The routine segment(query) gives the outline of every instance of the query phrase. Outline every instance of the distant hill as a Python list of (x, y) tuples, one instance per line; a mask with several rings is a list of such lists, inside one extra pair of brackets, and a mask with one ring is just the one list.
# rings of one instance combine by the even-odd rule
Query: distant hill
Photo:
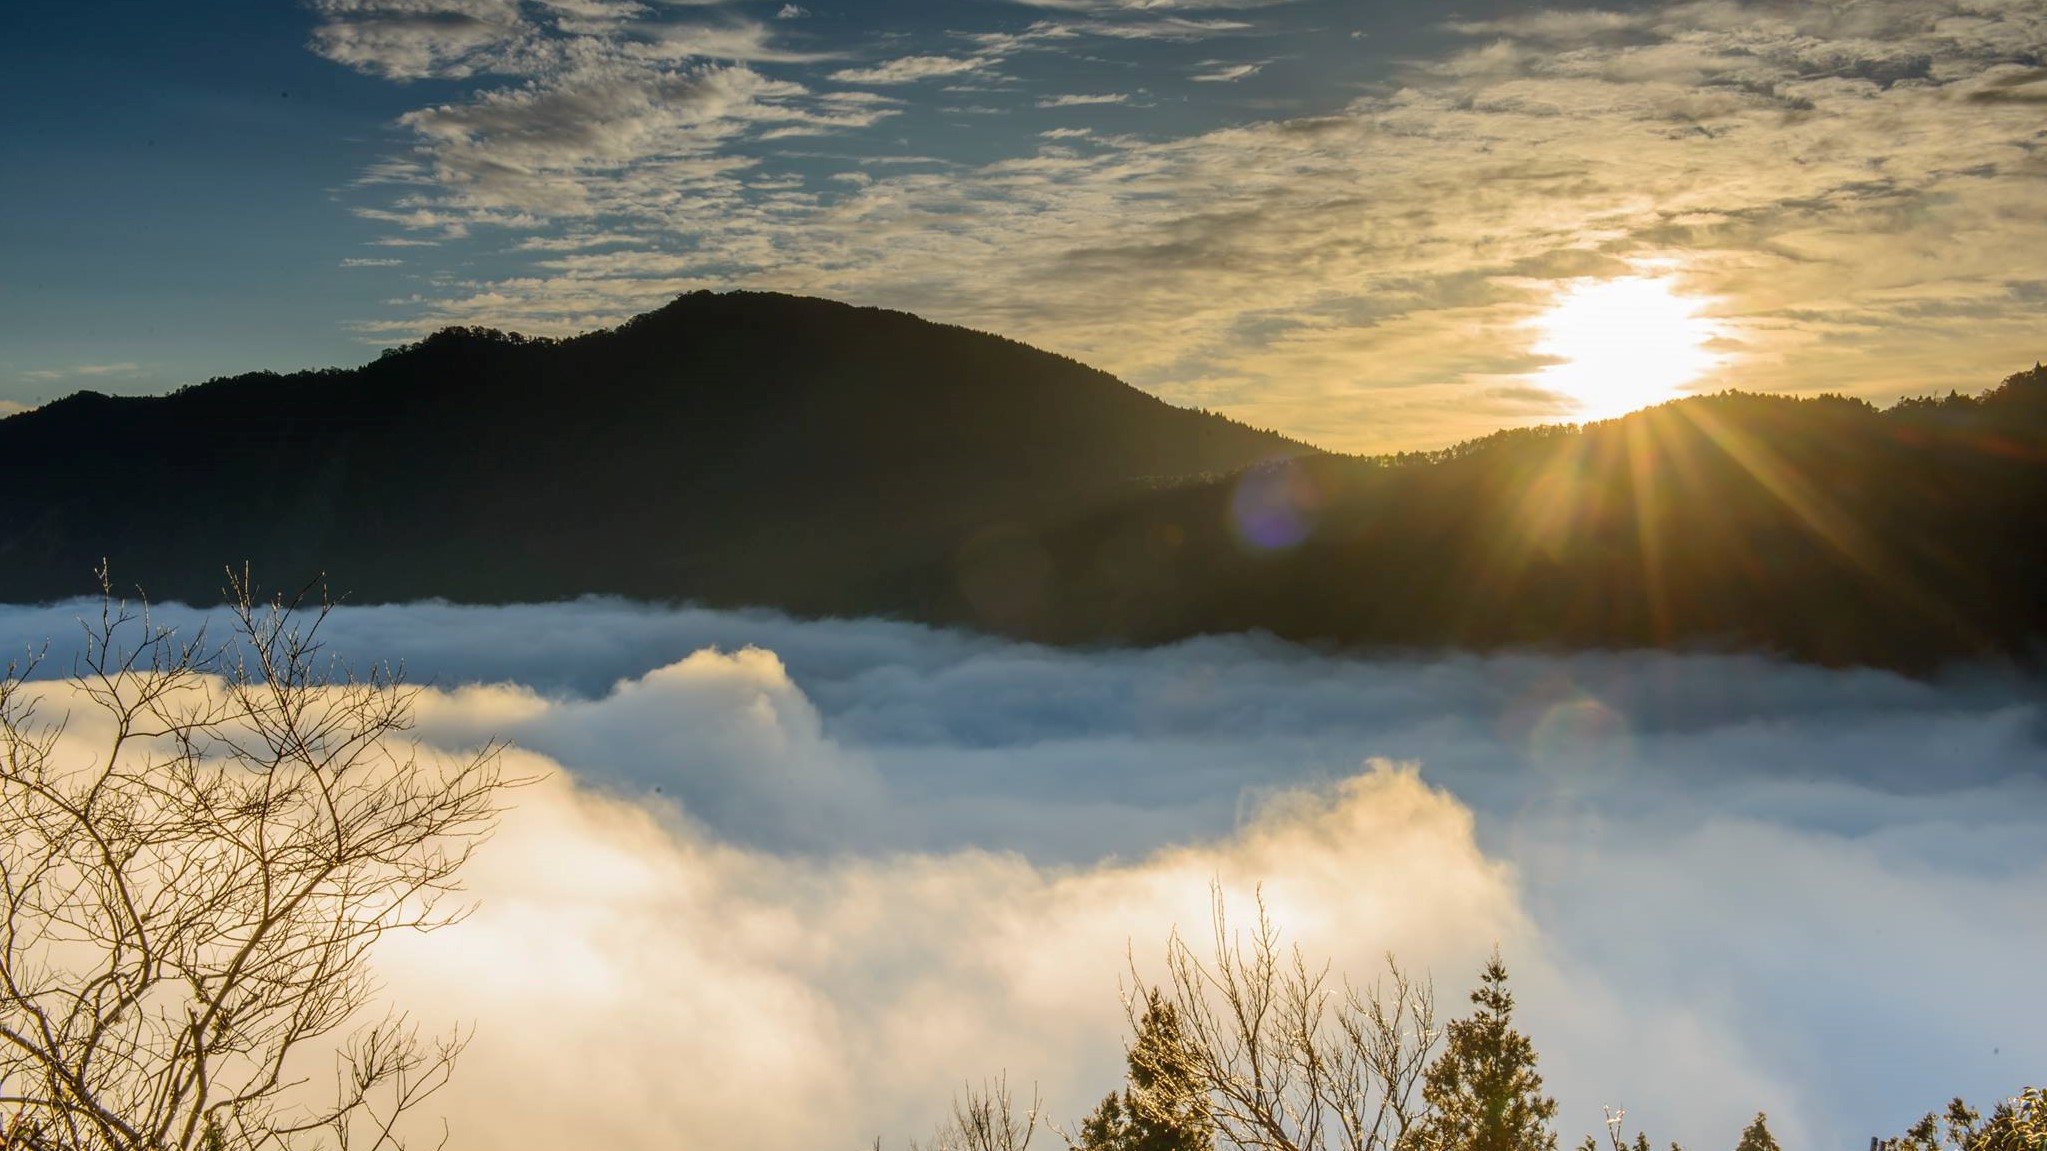
[(142, 400), (82, 394), (0, 422), (12, 483), (0, 511), (0, 600), (49, 599), (88, 591), (99, 558), (158, 598), (215, 599), (223, 563), (247, 560), (270, 587), (322, 573), (351, 600), (527, 601), (598, 593), (821, 614), (881, 614), (1065, 643), (1154, 643), (1206, 632), (1264, 629), (1290, 638), (1372, 648), (1641, 647), (1761, 649), (1821, 663), (1924, 669), (1957, 659), (2037, 659), (2047, 616), (2047, 372), (2036, 367), (1979, 396), (1909, 401), (1887, 410), (1839, 397), (1700, 396), (1591, 426), (1508, 431), (1446, 451), (1369, 459), (1337, 456), (1206, 413), (1176, 409), (1087, 367), (1009, 341), (882, 311), (777, 295), (696, 293), (614, 330), (556, 342), (454, 328), (353, 371), (241, 376)]
[[(1508, 431), (1443, 452), (1374, 459), (1310, 457), (1225, 482), (1156, 493), (1055, 533), (1045, 542), (1053, 601), (1032, 633), (1052, 641), (1114, 639), (1142, 644), (1193, 633), (1263, 629), (1295, 639), (1377, 647), (1698, 648), (1763, 651), (1829, 665), (1863, 664), (1919, 671), (1966, 659), (2038, 663), (2047, 634), (2047, 370), (2036, 367), (1981, 395), (1906, 401), (1885, 411), (1841, 396), (1807, 399), (1734, 393), (1688, 398), (1597, 425)], [(1298, 544), (1266, 548), (1246, 541), (1245, 520), (1257, 531)], [(1103, 567), (1104, 556), (1142, 556), (1140, 563)]]
[(942, 565), (980, 530), (994, 524), (1090, 514), (1146, 491), (1313, 449), (1221, 417), (1172, 407), (1097, 370), (1008, 340), (890, 312), (780, 295), (695, 293), (613, 330), (556, 342), (451, 328), (358, 369), (220, 379), (163, 397), (117, 399), (85, 392), (0, 422), (0, 450), (16, 476), (0, 506), (0, 600), (46, 599), (84, 592), (102, 555), (120, 580), (160, 598), (217, 598), (223, 561), (246, 561), (272, 587), (322, 572), (353, 599), (543, 600), (596, 592), (834, 613), (906, 606), (891, 597), (903, 573)]

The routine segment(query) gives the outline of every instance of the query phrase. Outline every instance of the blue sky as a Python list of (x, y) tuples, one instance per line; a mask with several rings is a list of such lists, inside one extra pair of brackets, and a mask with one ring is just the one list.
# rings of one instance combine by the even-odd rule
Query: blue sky
[(0, 405), (28, 405), (76, 390), (151, 392), (234, 371), (354, 364), (448, 322), (561, 334), (612, 323), (695, 287), (779, 289), (893, 307), (1003, 333), (1091, 361), (1175, 402), (1213, 407), (1338, 448), (1436, 445), (1499, 427), (1585, 414), (1547, 382), (1542, 317), (1596, 280), (1652, 279), (1695, 305), (1714, 364), (1687, 387), (1897, 394), (1985, 386), (2047, 353), (2034, 318), (2047, 291), (2023, 253), (2047, 249), (2041, 197), (2047, 5), (2039, 0), (1856, 0), (1824, 6), (1695, 2), (1583, 8), (1496, 2), (1457, 7), (1302, 0), (981, 0), (795, 5), (747, 0), (218, 0), (205, 4), (17, 5), (1, 50)]

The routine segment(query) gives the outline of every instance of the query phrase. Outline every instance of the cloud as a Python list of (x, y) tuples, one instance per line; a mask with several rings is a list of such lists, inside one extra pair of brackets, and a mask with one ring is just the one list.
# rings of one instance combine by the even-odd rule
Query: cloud
[(124, 361), (113, 363), (91, 363), (74, 365), (62, 368), (33, 370), (22, 373), (24, 378), (40, 382), (46, 382), (77, 378), (90, 379), (108, 377), (133, 376), (143, 371), (143, 366), (137, 363)]
[[(460, 1148), (535, 1142), (795, 1148), (927, 1131), (952, 1084), (987, 1072), (1040, 1083), (1056, 1115), (1076, 1115), (1115, 1082), (1124, 946), (1147, 971), (1171, 925), (1200, 926), (1207, 879), (1220, 876), (1240, 907), (1261, 882), (1290, 935), (1361, 976), (1389, 949), (1433, 974), (1448, 1012), (1491, 943), (1503, 942), (1566, 1141), (1599, 1129), (1601, 1104), (1622, 1103), (1655, 1138), (1724, 1146), (1759, 1108), (1787, 1142), (1839, 1144), (1894, 1131), (1946, 1097), (2008, 1094), (2047, 1061), (2047, 1016), (2023, 993), (2047, 936), (2047, 734), (2035, 684), (1981, 675), (1937, 683), (1736, 658), (1641, 654), (1370, 660), (1317, 654), (1258, 637), (1217, 637), (1146, 651), (1063, 652), (896, 624), (586, 603), (542, 606), (340, 608), (323, 634), (338, 657), (398, 659), (437, 686), (419, 700), (419, 737), (444, 749), (507, 735), (523, 768), (548, 769), (471, 875), (483, 907), (470, 923), (387, 955), (389, 995), (480, 1026), (448, 1105)], [(0, 609), (0, 637), (57, 639), (47, 668), (65, 668), (77, 605)], [(1826, 1074), (1843, 1049), (1867, 1052), (1851, 1077)], [(508, 1083), (551, 1086), (508, 1109)], [(792, 1094), (810, 1106), (762, 1110), (758, 1099)]]
[(1152, 16), (1140, 18), (1046, 20), (1034, 23), (1021, 32), (989, 32), (968, 34), (967, 38), (991, 52), (1009, 52), (1056, 49), (1080, 38), (1090, 36), (1114, 40), (1185, 43), (1250, 32), (1256, 27), (1244, 21), (1222, 18), (1193, 18), (1178, 16)]
[(819, 54), (794, 51), (775, 45), (773, 29), (756, 21), (711, 25), (672, 24), (640, 26), (636, 37), (623, 43), (623, 53), (638, 58), (669, 61), (698, 59), (754, 63), (808, 63), (829, 58)]
[(800, 85), (771, 79), (745, 66), (700, 66), (676, 70), (617, 59), (584, 64), (546, 82), (489, 92), (469, 102), (422, 109), (399, 118), (432, 157), (437, 178), (464, 207), (561, 216), (599, 215), (617, 198), (634, 199), (652, 184), (664, 185), (667, 197), (747, 162), (715, 156), (716, 146), (761, 123), (822, 127), (870, 123), (888, 114), (886, 109), (805, 110), (794, 102), (807, 93)]
[(341, 260), (339, 266), (343, 268), (384, 267), (392, 267), (404, 265), (405, 261), (399, 258), (374, 258), (350, 257)]
[(313, 34), (311, 48), (324, 57), (357, 70), (401, 81), (438, 77), (455, 78), (512, 67), (514, 45), (529, 35), (531, 28), (522, 18), (518, 0), (314, 0), (313, 7), (324, 19)]
[(1271, 7), (1297, 2), (1297, 0), (1015, 0), (1015, 2), (1041, 8), (1101, 14), (1141, 13), (1151, 15), (1163, 12), (1208, 10), (1213, 9), (1246, 10)]
[(30, 405), (8, 400), (0, 400), (0, 419), (27, 411), (32, 410)]
[[(884, 1132), (892, 1145), (931, 1127), (954, 1080), (1007, 1066), (1075, 1113), (1116, 1076), (1117, 979), (1133, 928), (1154, 951), (1173, 922), (1199, 923), (1207, 879), (1218, 874), (1246, 907), (1251, 875), (1263, 880), (1274, 911), (1320, 947), (1348, 928), (1407, 945), (1411, 953), (1467, 959), (1514, 919), (1505, 874), (1477, 851), (1462, 809), (1399, 771), (1380, 770), (1331, 793), (1324, 811), (1276, 810), (1226, 841), (1073, 873), (1045, 870), (1020, 857), (979, 852), (811, 863), (734, 849), (642, 806), (608, 801), (559, 781), (523, 803), (471, 876), (482, 909), (459, 929), (413, 942), (385, 958), (389, 994), (480, 1020), (457, 1084), (443, 1097), (459, 1148), (588, 1141), (610, 1147), (810, 1148)], [(1346, 883), (1342, 865), (1397, 872), (1416, 880), (1398, 895)], [(504, 1106), (504, 1087), (540, 1075), (552, 1088), (516, 1109)], [(803, 1108), (762, 1108), (760, 1100), (795, 1094)], [(524, 1003), (516, 1028), (504, 1008)]]
[(639, 244), (644, 242), (643, 238), (627, 233), (600, 232), (596, 233), (573, 232), (555, 237), (529, 237), (516, 244), (516, 250), (546, 252), (577, 251), (610, 246)]
[(811, 13), (808, 9), (793, 3), (786, 3), (777, 11), (776, 20), (795, 20), (809, 17)]
[(1042, 98), (1037, 101), (1037, 106), (1041, 108), (1061, 108), (1083, 106), (1124, 104), (1128, 102), (1128, 95), (1120, 93), (1104, 93), (1102, 94), (1064, 94), (1054, 97)]
[(959, 57), (924, 55), (896, 58), (869, 68), (846, 69), (833, 73), (830, 78), (836, 82), (862, 84), (900, 84), (982, 71), (993, 63), (986, 57)]
[(1204, 65), (1204, 70), (1193, 74), (1191, 78), (1196, 82), (1219, 83), (1227, 83), (1251, 77), (1261, 72), (1265, 65), (1260, 62), (1232, 64), (1210, 61)]
[(355, 185), (393, 184), (403, 189), (389, 206), (358, 206), (356, 215), (445, 239), (464, 238), (478, 227), (534, 230), (555, 221), (599, 216), (644, 218), (650, 212), (722, 211), (726, 204), (704, 205), (703, 195), (728, 202), (746, 193), (720, 176), (755, 164), (755, 159), (728, 154), (727, 146), (750, 136), (820, 135), (866, 127), (895, 114), (894, 108), (813, 94), (800, 84), (764, 75), (754, 65), (816, 63), (827, 55), (782, 47), (770, 27), (757, 21), (681, 22), (656, 17), (668, 8), (615, 0), (504, 0), (322, 0), (315, 49), (344, 64), (394, 78), (470, 79), (480, 81), (462, 97), (406, 112), (397, 121), (414, 138), (410, 153), (373, 164)]

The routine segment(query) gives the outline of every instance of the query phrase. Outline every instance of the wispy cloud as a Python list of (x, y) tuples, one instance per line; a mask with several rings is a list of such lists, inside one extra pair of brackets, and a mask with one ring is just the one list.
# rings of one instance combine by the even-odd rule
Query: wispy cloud
[(832, 74), (829, 79), (842, 83), (865, 84), (900, 84), (983, 71), (993, 63), (988, 57), (957, 57), (925, 55), (896, 58), (868, 68), (845, 69)]
[(1137, 13), (1152, 16), (1168, 12), (1214, 10), (1247, 10), (1276, 7), (1300, 0), (1014, 0), (1014, 2), (1040, 8), (1099, 14)]
[(628, 233), (616, 232), (572, 232), (561, 236), (534, 236), (523, 239), (514, 248), (519, 251), (539, 252), (576, 251), (602, 247), (643, 243), (643, 237)]
[(1256, 26), (1243, 21), (1227, 19), (1195, 19), (1167, 17), (1117, 21), (1082, 21), (1071, 26), (1076, 30), (1088, 34), (1116, 39), (1185, 42), (1201, 40), (1251, 31)]
[(377, 268), (401, 266), (406, 262), (400, 258), (379, 258), (349, 257), (341, 260), (339, 266), (343, 268), (361, 268), (372, 267)]
[(143, 365), (126, 361), (113, 363), (87, 363), (60, 368), (32, 370), (21, 373), (24, 378), (40, 382), (45, 382), (69, 379), (91, 379), (137, 375), (143, 371)]
[(522, 14), (519, 0), (313, 0), (313, 8), (325, 18), (313, 34), (312, 49), (338, 63), (395, 80), (466, 77), (481, 71), (519, 70), (520, 46), (534, 31)]
[(721, 24), (645, 24), (633, 26), (634, 35), (622, 41), (620, 46), (624, 55), (656, 61), (704, 60), (749, 63), (811, 63), (832, 58), (826, 54), (793, 50), (779, 45), (772, 29), (754, 21)]
[(1100, 105), (1114, 105), (1127, 103), (1129, 99), (1128, 93), (1100, 93), (1098, 94), (1065, 94), (1039, 99), (1036, 103), (1039, 108), (1059, 108)]
[(1255, 76), (1266, 66), (1263, 62), (1228, 64), (1217, 61), (1209, 61), (1200, 66), (1203, 70), (1195, 72), (1190, 78), (1197, 82), (1214, 83), (1229, 83)]

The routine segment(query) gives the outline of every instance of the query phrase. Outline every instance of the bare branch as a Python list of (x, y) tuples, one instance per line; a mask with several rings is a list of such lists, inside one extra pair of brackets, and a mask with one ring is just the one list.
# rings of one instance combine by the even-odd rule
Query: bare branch
[[(407, 737), (415, 691), (382, 666), (361, 680), (323, 653), (318, 632), (332, 605), (315, 587), (261, 602), (246, 571), (229, 574), (235, 637), (219, 649), (156, 625), (147, 609), (116, 598), (102, 568), (103, 601), (68, 681), (28, 683), (38, 656), (9, 665), (0, 685), (0, 907), (0, 1090), (15, 1108), (9, 1146), (60, 1146), (69, 1151), (227, 1151), (331, 1145), (377, 1151), (404, 1147), (405, 1118), (445, 1084), (466, 1036), (424, 1042), (401, 1015), (361, 1025), (375, 991), (366, 966), (377, 941), (394, 930), (432, 930), (461, 919), (458, 872), (495, 823), (504, 787), (495, 744), (454, 760), (426, 753)], [(295, 1067), (297, 1055), (337, 1050), (342, 1072), (324, 1101)], [(75, 708), (46, 721), (39, 705)], [(76, 750), (85, 735), (101, 740), (90, 755)]]

